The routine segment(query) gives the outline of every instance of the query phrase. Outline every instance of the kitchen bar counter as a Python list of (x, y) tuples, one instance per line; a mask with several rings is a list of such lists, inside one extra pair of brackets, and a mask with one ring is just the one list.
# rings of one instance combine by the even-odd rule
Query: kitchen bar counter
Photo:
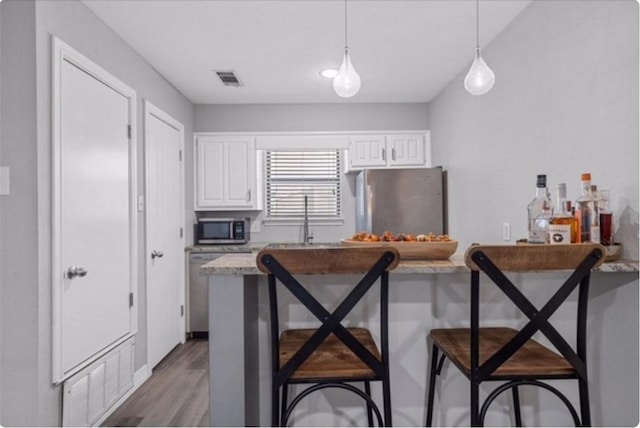
[[(209, 306), (210, 426), (270, 425), (270, 378), (269, 310), (266, 275), (257, 270), (256, 259), (259, 248), (253, 247), (251, 253), (228, 253), (203, 266), (201, 272), (209, 276)], [(423, 422), (429, 348), (426, 342), (429, 329), (465, 324), (469, 308), (469, 274), (462, 255), (455, 255), (448, 260), (432, 261), (402, 261), (390, 276), (390, 349), (392, 404), (394, 424), (398, 426), (421, 426)], [(629, 420), (638, 416), (639, 345), (637, 332), (638, 318), (638, 261), (619, 261), (604, 264), (592, 275), (589, 315), (589, 363), (591, 390), (592, 421), (594, 426), (611, 425), (623, 412)], [(302, 412), (294, 417), (293, 425), (310, 426), (358, 425), (367, 420), (362, 404), (331, 390), (306, 397)], [(437, 401), (443, 403), (437, 413), (436, 425), (468, 425), (467, 381), (453, 370), (444, 367), (445, 382), (440, 383)], [(537, 391), (531, 391), (531, 395), (523, 407), (523, 416), (536, 421), (537, 425), (573, 425), (562, 404)], [(305, 277), (303, 283), (312, 290), (322, 289), (325, 295), (338, 295), (344, 292), (344, 284), (353, 284), (353, 276), (324, 275)], [(280, 314), (284, 325), (294, 325), (288, 314), (296, 314), (297, 326), (313, 326), (313, 319), (294, 302), (284, 300)], [(531, 277), (523, 273), (523, 286), (541, 294), (550, 289), (539, 284), (555, 284), (564, 277), (556, 272)], [(517, 326), (523, 320), (514, 318), (514, 309), (505, 305), (492, 308), (484, 321)], [(511, 425), (507, 399), (491, 407), (487, 415), (489, 425)], [(377, 302), (373, 299), (364, 302), (358, 316), (372, 323), (378, 322), (370, 317)], [(572, 318), (570, 305), (554, 314), (560, 325)], [(577, 390), (568, 392), (570, 400), (577, 401)], [(374, 399), (379, 400), (378, 385), (373, 388)], [(494, 291), (487, 290), (489, 300)]]
[[(257, 250), (250, 253), (233, 253), (227, 254), (205, 265), (201, 269), (201, 273), (208, 275), (218, 274), (221, 275), (265, 275), (256, 267), (256, 262)], [(404, 274), (425, 273), (429, 274), (454, 273), (459, 273), (470, 272), (464, 263), (464, 259), (463, 255), (455, 255), (447, 260), (401, 260), (397, 268), (391, 274)], [(595, 270), (601, 272), (639, 272), (639, 263), (636, 261), (622, 260), (617, 261), (605, 263)]]

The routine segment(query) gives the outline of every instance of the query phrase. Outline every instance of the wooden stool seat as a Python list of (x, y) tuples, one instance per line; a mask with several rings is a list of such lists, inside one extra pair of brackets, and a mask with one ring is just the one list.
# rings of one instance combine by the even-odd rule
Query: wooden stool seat
[[(575, 368), (562, 356), (534, 340), (530, 339), (510, 358), (492, 373), (492, 377), (505, 376), (509, 378), (521, 378), (558, 375), (559, 376), (575, 375)], [(431, 334), (432, 340), (442, 351), (465, 375), (471, 375), (470, 348), (470, 340), (471, 330), (467, 328), (454, 328), (450, 329), (432, 329)], [(499, 350), (519, 332), (515, 329), (498, 327), (494, 328), (487, 327), (479, 329), (479, 364), (481, 365)]]
[[(366, 379), (374, 379), (377, 375), (341, 341), (332, 333), (291, 376), (292, 381), (303, 379), (307, 381), (345, 379), (361, 380)], [(294, 329), (282, 331), (280, 342), (280, 367), (284, 366), (291, 358), (309, 339), (316, 329)], [(381, 360), (380, 353), (369, 330), (362, 328), (348, 328), (346, 329), (379, 360)]]

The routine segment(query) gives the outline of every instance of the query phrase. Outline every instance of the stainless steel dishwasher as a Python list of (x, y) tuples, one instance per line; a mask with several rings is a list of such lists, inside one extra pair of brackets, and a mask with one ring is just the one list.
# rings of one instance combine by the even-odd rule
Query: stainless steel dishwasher
[(191, 252), (189, 259), (187, 317), (188, 315), (187, 332), (193, 337), (207, 337), (209, 329), (208, 302), (208, 277), (198, 272), (201, 266), (226, 254), (225, 252)]

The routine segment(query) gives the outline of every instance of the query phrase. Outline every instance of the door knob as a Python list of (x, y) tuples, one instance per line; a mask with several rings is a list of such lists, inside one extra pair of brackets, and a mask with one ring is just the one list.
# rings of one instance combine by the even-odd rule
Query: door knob
[(151, 258), (153, 259), (158, 258), (162, 258), (164, 254), (163, 253), (162, 251), (154, 250), (153, 250), (151, 254)]
[(66, 274), (67, 278), (72, 279), (76, 277), (82, 277), (86, 276), (88, 272), (85, 268), (74, 266), (72, 266), (67, 269)]

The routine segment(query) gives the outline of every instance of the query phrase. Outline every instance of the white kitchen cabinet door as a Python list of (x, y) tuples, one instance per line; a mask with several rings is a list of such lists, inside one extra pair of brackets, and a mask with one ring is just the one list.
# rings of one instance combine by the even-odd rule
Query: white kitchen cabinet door
[(255, 174), (256, 170), (255, 155), (255, 145), (252, 138), (228, 141), (225, 145), (226, 172), (223, 177), (224, 185), (224, 204), (230, 206), (247, 207), (251, 208), (254, 207), (255, 191)]
[(53, 145), (53, 236), (52, 240), (53, 326), (53, 381), (59, 382), (135, 333), (136, 308), (133, 297), (136, 290), (137, 218), (135, 207), (136, 188), (135, 131), (135, 92), (93, 63), (55, 38), (54, 44)]
[(196, 187), (196, 209), (224, 205), (224, 179), (225, 169), (224, 162), (225, 142), (221, 140), (207, 139), (198, 137), (196, 140)]
[(195, 175), (196, 203), (195, 210), (230, 210), (257, 209), (258, 205), (257, 197), (255, 140), (253, 136), (215, 135), (195, 135), (196, 171)]
[(376, 134), (354, 136), (349, 138), (348, 170), (355, 170), (385, 168), (421, 167), (431, 167), (430, 151), (429, 130), (423, 133), (401, 132), (394, 134), (381, 132)]
[(150, 368), (155, 367), (175, 346), (184, 341), (185, 335), (184, 305), (185, 299), (184, 244), (184, 215), (182, 150), (184, 138), (184, 126), (149, 102), (145, 102), (145, 143), (146, 177), (146, 253), (147, 287), (146, 303), (147, 315), (147, 339), (148, 364)]
[(354, 136), (349, 139), (349, 156), (350, 168), (362, 168), (387, 166), (387, 153), (385, 136), (381, 135), (365, 135), (363, 136)]
[(410, 135), (400, 135), (390, 135), (386, 136), (387, 150), (390, 154), (388, 161), (389, 166), (425, 166), (425, 145), (423, 135), (418, 134)]

